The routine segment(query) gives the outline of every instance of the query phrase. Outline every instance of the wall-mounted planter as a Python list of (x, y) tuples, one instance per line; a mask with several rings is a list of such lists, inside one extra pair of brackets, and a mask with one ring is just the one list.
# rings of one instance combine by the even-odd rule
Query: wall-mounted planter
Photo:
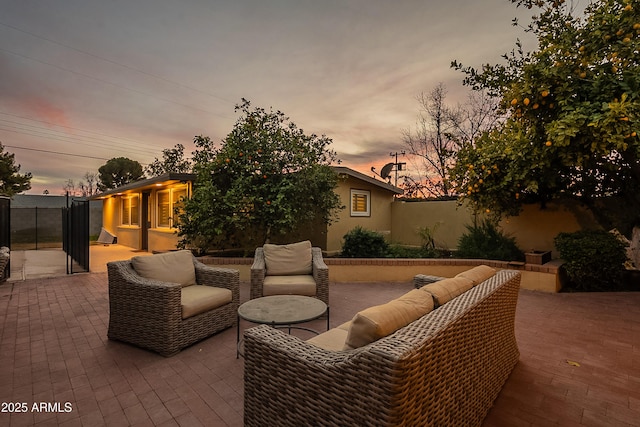
[(526, 264), (530, 264), (541, 265), (551, 261), (551, 251), (530, 251), (530, 252), (525, 253)]

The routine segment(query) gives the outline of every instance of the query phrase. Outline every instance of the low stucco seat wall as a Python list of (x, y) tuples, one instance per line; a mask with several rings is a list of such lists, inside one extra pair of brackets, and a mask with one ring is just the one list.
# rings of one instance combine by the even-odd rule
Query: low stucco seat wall
[[(500, 270), (507, 269), (521, 271), (521, 285), (521, 289), (535, 290), (547, 292), (560, 292), (561, 286), (559, 267), (563, 264), (561, 260), (556, 260), (540, 265), (476, 259), (394, 259), (386, 258), (378, 259), (342, 258), (323, 258), (329, 269), (329, 282), (411, 282), (416, 274), (424, 274), (445, 277), (450, 277), (476, 266), (484, 264)], [(240, 280), (249, 280), (251, 264), (254, 260), (247, 258), (229, 258), (204, 256), (200, 260), (206, 264), (210, 264), (240, 270)]]

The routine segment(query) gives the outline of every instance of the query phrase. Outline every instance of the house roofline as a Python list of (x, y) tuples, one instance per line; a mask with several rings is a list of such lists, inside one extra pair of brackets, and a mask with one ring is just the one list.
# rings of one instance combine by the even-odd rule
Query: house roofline
[(91, 197), (90, 200), (94, 200), (103, 199), (110, 196), (132, 191), (133, 190), (137, 190), (150, 189), (162, 183), (177, 182), (188, 182), (196, 180), (196, 174), (184, 173), (166, 173), (155, 177), (140, 180), (112, 189), (107, 190)]
[[(196, 174), (184, 173), (174, 173), (170, 172), (154, 177), (140, 180), (112, 189), (107, 190), (91, 197), (90, 200), (97, 200), (123, 193), (138, 190), (151, 189), (161, 183), (176, 182), (193, 182), (196, 178)], [(345, 175), (356, 178), (396, 194), (404, 194), (403, 190), (391, 184), (381, 181), (350, 168), (342, 166), (331, 166), (334, 171), (339, 175)]]
[(373, 185), (375, 185), (383, 189), (387, 190), (396, 194), (403, 194), (404, 190), (388, 183), (381, 181), (357, 171), (347, 167), (341, 166), (332, 166), (333, 170), (338, 174), (344, 174), (364, 181)]

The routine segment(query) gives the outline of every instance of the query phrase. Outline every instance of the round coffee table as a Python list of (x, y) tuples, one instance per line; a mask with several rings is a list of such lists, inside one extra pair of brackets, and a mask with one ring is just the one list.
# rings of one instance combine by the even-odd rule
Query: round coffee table
[(323, 302), (316, 298), (306, 296), (294, 295), (275, 295), (252, 299), (240, 305), (237, 312), (238, 319), (237, 326), (237, 356), (240, 355), (240, 319), (259, 324), (266, 324), (276, 327), (282, 327), (287, 328), (289, 333), (294, 329), (306, 330), (313, 333), (318, 334), (316, 330), (296, 325), (317, 319), (326, 313), (327, 321), (327, 330), (329, 330), (330, 323), (329, 314), (329, 307)]

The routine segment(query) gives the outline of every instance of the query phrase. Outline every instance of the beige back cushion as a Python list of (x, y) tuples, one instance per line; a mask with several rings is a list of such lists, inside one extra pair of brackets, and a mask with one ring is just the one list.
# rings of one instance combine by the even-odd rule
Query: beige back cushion
[(273, 276), (296, 275), (307, 275), (312, 274), (312, 260), (311, 241), (306, 241), (284, 245), (265, 244), (263, 247), (266, 267), (266, 274)]
[(434, 302), (431, 295), (419, 289), (415, 289), (385, 304), (368, 308), (356, 314), (351, 323), (345, 345), (345, 349), (351, 349), (360, 347), (375, 341), (390, 334), (414, 321), (433, 310)]
[(137, 274), (145, 278), (166, 282), (181, 284), (183, 287), (196, 284), (195, 268), (193, 262), (193, 256), (189, 250), (182, 250), (147, 256), (136, 256), (131, 259), (132, 264)]
[(495, 275), (496, 269), (493, 268), (486, 265), (481, 265), (473, 268), (469, 270), (462, 272), (454, 277), (461, 277), (466, 278), (472, 281), (474, 286), (475, 286)]
[(418, 290), (431, 294), (435, 302), (435, 306), (438, 307), (446, 303), (452, 299), (460, 295), (473, 287), (473, 282), (469, 279), (461, 277), (452, 278), (446, 279), (423, 286)]

